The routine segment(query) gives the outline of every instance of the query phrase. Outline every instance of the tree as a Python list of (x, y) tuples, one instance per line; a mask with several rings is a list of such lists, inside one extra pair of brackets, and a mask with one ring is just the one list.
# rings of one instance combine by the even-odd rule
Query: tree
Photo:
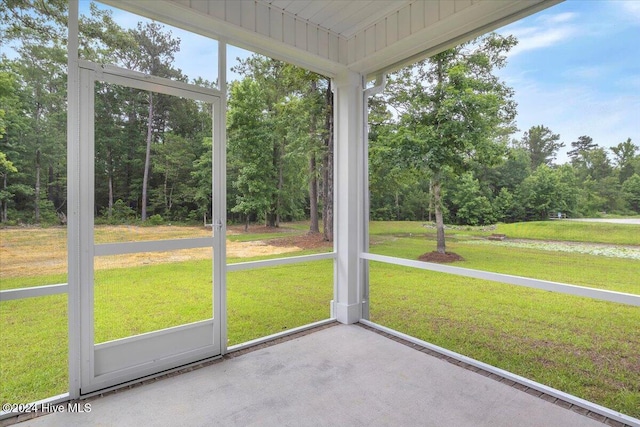
[[(27, 28), (23, 29), (21, 44), (15, 49), (20, 56), (7, 64), (18, 79), (18, 90), (16, 94), (20, 98), (19, 107), (24, 114), (21, 129), (7, 129), (7, 144), (13, 145), (15, 152), (4, 149), (5, 154), (10, 155), (24, 180), (21, 184), (30, 186), (33, 190), (31, 203), (34, 222), (38, 223), (41, 219), (41, 210), (44, 209), (48, 218), (55, 217), (54, 209), (63, 209), (66, 199), (63, 186), (66, 164), (65, 148), (66, 140), (66, 57), (65, 48), (61, 38), (47, 39), (50, 30), (55, 34), (56, 27), (50, 26), (37, 31)], [(38, 23), (42, 17), (33, 17)], [(14, 36), (19, 39), (19, 33)]]
[(571, 142), (571, 147), (574, 148), (566, 153), (570, 159), (572, 164), (576, 165), (581, 163), (584, 159), (585, 154), (597, 147), (597, 144), (594, 143), (592, 138), (588, 136), (584, 135), (579, 137), (577, 141)]
[(495, 173), (495, 184), (496, 189), (506, 188), (512, 192), (531, 174), (531, 170), (529, 153), (524, 149), (516, 147), (509, 147), (505, 160), (494, 167)]
[(2, 189), (0, 192), (0, 204), (1, 212), (0, 221), (5, 222), (7, 221), (7, 206), (13, 195), (9, 190), (7, 185), (8, 177), (9, 173), (15, 173), (18, 171), (11, 161), (9, 161), (4, 153), (0, 151), (0, 178), (2, 179), (3, 185)]
[[(319, 231), (320, 203), (323, 210), (323, 221), (327, 221), (327, 215), (331, 210), (332, 200), (327, 203), (327, 177), (332, 177), (332, 167), (329, 163), (327, 139), (329, 132), (329, 124), (326, 119), (329, 108), (326, 95), (329, 82), (326, 78), (294, 66), (259, 55), (253, 55), (239, 63), (233, 70), (259, 84), (263, 95), (261, 125), (269, 128), (270, 137), (263, 140), (254, 149), (270, 152), (274, 174), (265, 176), (266, 188), (274, 189), (270, 192), (272, 199), (270, 206), (260, 214), (268, 226), (278, 226), (282, 218), (295, 219), (307, 215), (310, 220), (309, 232), (314, 233)], [(230, 152), (230, 161), (239, 167), (232, 170), (232, 175), (240, 170), (240, 166), (248, 163), (252, 159), (239, 157)], [(330, 226), (324, 231), (332, 235)], [(331, 173), (326, 172), (331, 167)]]
[(503, 187), (493, 201), (493, 209), (498, 221), (510, 222), (514, 222), (521, 219), (523, 215), (521, 206), (516, 200), (514, 194), (505, 187)]
[(589, 176), (595, 180), (599, 181), (612, 175), (613, 169), (605, 149), (601, 147), (598, 147), (590, 151), (584, 153), (584, 164)]
[(451, 199), (453, 207), (452, 211), (455, 215), (456, 222), (460, 224), (477, 225), (489, 224), (494, 223), (496, 219), (493, 208), (489, 199), (482, 191), (478, 180), (474, 178), (472, 173), (468, 172), (461, 175), (455, 183), (455, 190), (452, 194)]
[(14, 157), (19, 158), (19, 152), (13, 140), (19, 141), (19, 134), (26, 124), (26, 119), (24, 115), (18, 93), (19, 90), (16, 75), (9, 71), (0, 71), (0, 177), (2, 181), (2, 187), (0, 190), (0, 222), (8, 222), (8, 208), (9, 202), (15, 197), (15, 187), (9, 186), (9, 174), (15, 174), (19, 171), (10, 159)]
[(640, 149), (637, 145), (633, 144), (631, 138), (628, 138), (627, 140), (609, 149), (614, 153), (615, 157), (614, 161), (618, 169), (618, 175), (620, 183), (625, 182), (628, 178), (634, 174), (634, 168), (633, 161), (636, 156), (636, 152)]
[(634, 174), (625, 181), (622, 186), (622, 189), (625, 200), (629, 207), (631, 209), (637, 213), (640, 213), (640, 175)]
[(324, 151), (323, 160), (322, 202), (323, 208), (323, 236), (325, 241), (333, 241), (333, 203), (334, 187), (333, 183), (334, 161), (334, 136), (333, 113), (333, 94), (331, 86), (331, 80), (328, 79), (325, 91), (325, 122), (323, 144)]
[(542, 125), (532, 126), (524, 135), (520, 142), (520, 146), (529, 152), (531, 164), (531, 169), (534, 170), (539, 166), (543, 164), (550, 166), (556, 158), (557, 152), (560, 148), (564, 147), (564, 143), (558, 142), (560, 138), (560, 134), (553, 134), (550, 129)]
[[(138, 23), (136, 30), (132, 31), (132, 35), (138, 47), (137, 51), (131, 53), (130, 59), (132, 63), (129, 67), (133, 70), (145, 72), (155, 76), (170, 78), (181, 77), (181, 72), (172, 68), (174, 56), (180, 49), (180, 39), (174, 39), (170, 32), (166, 33), (159, 24), (153, 22), (144, 24)], [(144, 169), (144, 174), (142, 184), (141, 218), (144, 222), (147, 217), (148, 188), (151, 164), (151, 148), (154, 138), (154, 97), (153, 92), (148, 92), (148, 106)]]
[(417, 169), (431, 177), (431, 192), (434, 201), (437, 231), (437, 251), (442, 254), (446, 251), (442, 205), (442, 187), (445, 169), (449, 168), (454, 173), (460, 175), (474, 162), (493, 164), (504, 154), (506, 144), (498, 137), (510, 132), (515, 114), (515, 105), (512, 99), (512, 91), (492, 73), (495, 69), (503, 67), (506, 62), (505, 54), (517, 43), (515, 38), (491, 34), (444, 51), (404, 69), (392, 76), (389, 87), (392, 92), (389, 102), (399, 113), (399, 127), (395, 136), (396, 144), (402, 152), (406, 164)]
[(528, 177), (523, 182), (519, 188), (517, 197), (520, 204), (525, 210), (525, 220), (541, 220), (545, 219), (550, 215), (554, 215), (558, 212), (571, 214), (575, 210), (577, 202), (577, 192), (575, 178), (571, 165), (564, 165), (559, 168), (552, 168), (543, 163)]
[(266, 141), (268, 145), (274, 136), (264, 121), (264, 111), (265, 93), (256, 81), (246, 78), (241, 81), (231, 83), (228, 118), (228, 144), (231, 157), (243, 159), (239, 166), (238, 174), (234, 186), (237, 190), (237, 196), (235, 206), (230, 210), (243, 214), (245, 219), (245, 232), (248, 227), (249, 219), (251, 214), (259, 214), (267, 211), (271, 208), (274, 193), (276, 189), (271, 184), (277, 174), (273, 162), (273, 151), (261, 149)]

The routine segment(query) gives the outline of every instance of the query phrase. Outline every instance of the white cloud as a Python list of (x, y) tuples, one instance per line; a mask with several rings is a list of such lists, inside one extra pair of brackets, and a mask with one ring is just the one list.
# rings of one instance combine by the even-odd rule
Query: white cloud
[(548, 25), (549, 24), (553, 25), (570, 21), (574, 19), (578, 15), (575, 13), (569, 12), (566, 12), (553, 15), (544, 15), (539, 19), (544, 22)]
[(578, 67), (570, 69), (563, 73), (567, 77), (572, 79), (589, 80), (595, 80), (601, 78), (606, 77), (609, 70), (607, 66), (594, 65), (592, 66), (586, 66)]
[(625, 88), (630, 91), (636, 91), (636, 93), (640, 93), (640, 75), (628, 75), (620, 78), (616, 83), (621, 87)]
[[(637, 66), (638, 50), (637, 38), (640, 19), (640, 0), (631, 1), (585, 2), (565, 2), (550, 10), (511, 25), (502, 30), (502, 34), (514, 34), (520, 41), (514, 52), (528, 54), (516, 56), (500, 73), (501, 78), (515, 90), (515, 100), (518, 104), (517, 125), (521, 131), (513, 137), (520, 138), (531, 126), (543, 125), (558, 133), (566, 146), (559, 154), (557, 162), (562, 163), (567, 160), (566, 152), (570, 149), (570, 143), (582, 135), (591, 136), (597, 144), (606, 148), (616, 145), (630, 137), (635, 142), (640, 142), (640, 121), (637, 113), (640, 109), (640, 77)], [(623, 7), (628, 15), (623, 17)]]
[(539, 49), (556, 45), (567, 39), (571, 39), (577, 32), (575, 28), (570, 26), (565, 27), (535, 29), (530, 35), (520, 36), (519, 37), (515, 34), (518, 38), (519, 42), (511, 51), (509, 56), (514, 56), (523, 52), (531, 50)]
[(636, 0), (627, 0), (623, 1), (617, 3), (621, 5), (623, 11), (629, 19), (631, 18), (640, 23), (640, 3)]
[(578, 34), (578, 26), (574, 25), (574, 21), (578, 15), (572, 12), (563, 12), (552, 14), (544, 14), (529, 22), (535, 25), (524, 26), (517, 24), (507, 27), (501, 33), (514, 35), (518, 40), (518, 44), (510, 51), (509, 56), (511, 57), (527, 51), (539, 49), (556, 45), (572, 38)]

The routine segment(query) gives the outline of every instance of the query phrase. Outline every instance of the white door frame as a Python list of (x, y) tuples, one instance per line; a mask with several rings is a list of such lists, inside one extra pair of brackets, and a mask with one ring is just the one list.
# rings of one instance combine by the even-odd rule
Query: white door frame
[[(193, 362), (222, 354), (225, 350), (223, 328), (226, 305), (222, 300), (226, 276), (226, 256), (225, 249), (226, 215), (225, 184), (226, 166), (223, 121), (223, 97), (220, 91), (146, 75), (112, 66), (78, 60), (80, 93), (78, 162), (79, 166), (79, 203), (77, 217), (73, 224), (79, 237), (79, 254), (78, 261), (80, 321), (76, 337), (80, 343), (80, 395), (88, 394)], [(95, 99), (94, 90), (96, 80), (109, 83), (207, 102), (213, 105), (212, 153), (213, 229), (212, 237), (145, 242), (137, 242), (95, 245), (94, 240), (94, 153), (95, 140), (94, 129)], [(212, 289), (213, 311), (211, 319), (156, 331), (99, 344), (94, 343), (94, 257), (99, 256), (138, 252), (185, 249), (211, 246), (213, 253)], [(69, 263), (77, 261), (70, 258)]]

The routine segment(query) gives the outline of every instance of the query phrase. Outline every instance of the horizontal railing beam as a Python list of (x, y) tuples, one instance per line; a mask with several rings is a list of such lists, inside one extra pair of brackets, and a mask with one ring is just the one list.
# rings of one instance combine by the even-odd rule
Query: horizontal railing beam
[(318, 261), (328, 259), (335, 259), (337, 253), (331, 252), (327, 253), (308, 255), (284, 258), (280, 258), (268, 260), (244, 262), (240, 263), (227, 264), (226, 268), (228, 272), (240, 271), (250, 269), (255, 269), (283, 265), (307, 262)]
[(451, 266), (414, 260), (405, 259), (369, 253), (361, 253), (361, 259), (438, 272), (508, 284), (585, 297), (612, 302), (635, 306), (640, 306), (640, 295), (631, 294), (613, 291), (580, 286), (510, 275)]
[(100, 256), (118, 255), (125, 254), (147, 252), (165, 252), (177, 250), (213, 247), (213, 237), (203, 237), (201, 238), (189, 238), (169, 240), (147, 241), (142, 241), (115, 243), (98, 244), (94, 246), (94, 256)]
[(7, 301), (27, 298), (61, 294), (64, 294), (68, 292), (68, 283), (58, 284), (16, 289), (4, 290), (0, 291), (0, 301)]

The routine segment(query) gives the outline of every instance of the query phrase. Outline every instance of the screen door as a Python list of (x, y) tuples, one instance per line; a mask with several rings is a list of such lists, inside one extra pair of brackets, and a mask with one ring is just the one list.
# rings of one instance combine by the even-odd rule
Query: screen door
[[(81, 182), (80, 214), (81, 338), (81, 395), (93, 392), (221, 354), (220, 291), (224, 277), (224, 200), (215, 200), (216, 188), (225, 184), (216, 181), (217, 169), (225, 166), (215, 153), (223, 153), (220, 93), (216, 90), (81, 61), (80, 72), (80, 147), (79, 159)], [(171, 224), (171, 218), (186, 218), (200, 222), (201, 226), (179, 226)]]

